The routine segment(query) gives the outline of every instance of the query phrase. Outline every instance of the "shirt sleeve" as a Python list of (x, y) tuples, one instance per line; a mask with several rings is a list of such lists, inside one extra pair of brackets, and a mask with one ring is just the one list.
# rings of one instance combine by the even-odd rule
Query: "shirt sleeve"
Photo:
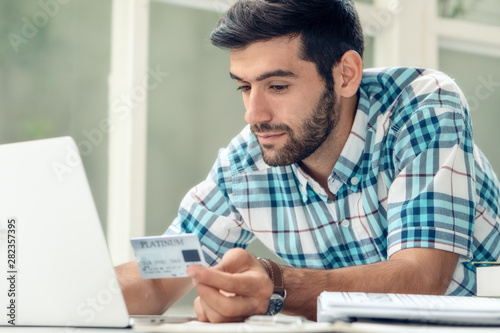
[(472, 256), (472, 243), (475, 209), (475, 196), (474, 165), (471, 125), (468, 121), (466, 112), (461, 103), (443, 103), (441, 99), (438, 103), (423, 103), (416, 109), (406, 112), (408, 115), (403, 124), (396, 132), (392, 154), (395, 167), (395, 178), (389, 189), (388, 198), (388, 257), (401, 249), (412, 248), (433, 248), (453, 252), (462, 256), (460, 260), (469, 260)]
[(254, 238), (253, 233), (247, 230), (239, 214), (231, 202), (231, 169), (227, 155), (228, 149), (222, 149), (207, 179), (189, 191), (182, 201), (176, 218), (165, 234), (195, 233), (200, 239), (207, 263), (213, 267), (229, 249), (236, 247), (245, 248)]

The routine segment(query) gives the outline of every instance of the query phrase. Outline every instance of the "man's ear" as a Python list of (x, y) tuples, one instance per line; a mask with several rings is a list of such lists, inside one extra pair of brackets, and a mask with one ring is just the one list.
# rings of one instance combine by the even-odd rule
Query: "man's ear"
[(349, 98), (356, 94), (360, 83), (362, 78), (363, 68), (363, 64), (361, 56), (355, 51), (351, 50), (344, 53), (344, 54), (338, 64), (333, 69), (334, 78), (338, 96), (346, 98)]

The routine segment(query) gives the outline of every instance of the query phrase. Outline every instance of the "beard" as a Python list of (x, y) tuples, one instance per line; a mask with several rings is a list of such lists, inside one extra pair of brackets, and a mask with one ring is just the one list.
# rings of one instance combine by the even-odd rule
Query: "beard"
[(299, 130), (295, 131), (285, 124), (278, 124), (272, 125), (268, 123), (255, 124), (250, 127), (253, 134), (269, 132), (283, 132), (288, 135), (288, 139), (281, 148), (276, 148), (271, 144), (258, 144), (260, 145), (264, 162), (270, 166), (283, 166), (297, 163), (305, 159), (315, 152), (325, 141), (336, 126), (338, 121), (337, 102), (334, 90), (325, 88), (322, 95), (312, 113), (303, 123)]

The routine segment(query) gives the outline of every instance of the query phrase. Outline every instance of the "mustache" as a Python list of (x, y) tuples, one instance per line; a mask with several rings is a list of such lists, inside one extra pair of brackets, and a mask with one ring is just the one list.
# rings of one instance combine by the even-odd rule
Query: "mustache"
[(289, 133), (290, 129), (287, 125), (283, 124), (279, 124), (259, 123), (261, 124), (257, 124), (251, 125), (251, 132), (255, 134), (259, 133), (274, 132), (284, 132)]

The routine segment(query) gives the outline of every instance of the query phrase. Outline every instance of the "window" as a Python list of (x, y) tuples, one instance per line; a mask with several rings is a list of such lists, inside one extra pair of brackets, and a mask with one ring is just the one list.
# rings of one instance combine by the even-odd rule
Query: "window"
[(0, 24), (1, 28), (0, 49), (2, 60), (0, 64), (0, 98), (1, 102), (0, 123), (0, 142), (5, 143), (68, 135), (74, 138), (80, 149), (90, 184), (101, 220), (105, 225), (107, 208), (107, 134), (102, 122), (106, 119), (108, 107), (108, 81), (110, 58), (110, 32), (111, 0), (26, 0), (20, 1), (0, 0)]
[(209, 34), (222, 15), (217, 12), (152, 2), (150, 10), (150, 67), (158, 68), (169, 74), (160, 85), (149, 93), (148, 120), (147, 195), (146, 208), (146, 234), (162, 234), (176, 216), (180, 202), (189, 189), (206, 178), (216, 158), (219, 149), (227, 146), (229, 142), (244, 126), (244, 110), (241, 98), (241, 93), (237, 92), (235, 83), (229, 78), (229, 53), (212, 46), (209, 40)]

